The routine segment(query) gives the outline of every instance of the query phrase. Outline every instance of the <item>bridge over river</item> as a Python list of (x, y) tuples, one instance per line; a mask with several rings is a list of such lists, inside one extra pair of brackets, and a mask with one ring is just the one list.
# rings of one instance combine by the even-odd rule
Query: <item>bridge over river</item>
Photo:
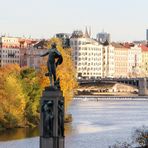
[(111, 83), (115, 84), (118, 83), (122, 83), (133, 86), (138, 88), (139, 90), (138, 92), (139, 96), (147, 96), (148, 94), (148, 78), (101, 78), (99, 79), (95, 79), (83, 80), (85, 79), (78, 80), (79, 84), (84, 86), (90, 84), (94, 84), (98, 85), (97, 84), (99, 85), (101, 83)]

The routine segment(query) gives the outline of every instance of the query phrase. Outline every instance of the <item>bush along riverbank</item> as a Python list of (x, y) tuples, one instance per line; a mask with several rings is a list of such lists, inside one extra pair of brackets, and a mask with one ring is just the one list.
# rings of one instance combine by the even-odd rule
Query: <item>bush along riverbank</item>
[(111, 148), (147, 148), (148, 146), (148, 127), (144, 126), (140, 127), (142, 128), (135, 129), (132, 135), (131, 140), (130, 142), (119, 142), (119, 141), (115, 144), (111, 146), (108, 147)]

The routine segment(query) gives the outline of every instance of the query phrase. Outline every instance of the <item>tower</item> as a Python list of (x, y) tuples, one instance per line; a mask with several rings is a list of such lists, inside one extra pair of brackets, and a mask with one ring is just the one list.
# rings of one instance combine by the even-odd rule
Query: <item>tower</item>
[(146, 29), (146, 40), (148, 44), (148, 29)]
[(89, 35), (87, 27), (85, 29), (85, 34), (83, 35), (87, 38), (90, 38), (90, 35)]

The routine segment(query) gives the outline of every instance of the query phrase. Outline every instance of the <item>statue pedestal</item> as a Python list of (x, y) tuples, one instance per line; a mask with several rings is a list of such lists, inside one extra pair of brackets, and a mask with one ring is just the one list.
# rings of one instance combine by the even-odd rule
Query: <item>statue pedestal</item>
[(40, 148), (64, 148), (64, 99), (61, 91), (59, 90), (57, 90), (51, 87), (47, 87), (49, 88), (45, 88), (45, 92), (44, 90), (43, 93), (40, 104), (41, 104), (40, 115)]

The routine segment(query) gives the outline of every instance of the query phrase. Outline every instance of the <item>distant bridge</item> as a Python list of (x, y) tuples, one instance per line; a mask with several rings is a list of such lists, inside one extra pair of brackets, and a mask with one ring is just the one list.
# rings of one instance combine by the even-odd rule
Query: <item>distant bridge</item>
[(112, 84), (118, 83), (122, 83), (137, 87), (139, 90), (139, 95), (143, 96), (148, 95), (148, 78), (99, 78), (101, 79), (96, 79), (82, 80), (83, 79), (79, 80), (78, 81), (80, 85), (82, 85), (93, 84), (91, 85), (95, 84), (96, 85), (102, 83), (114, 83)]

